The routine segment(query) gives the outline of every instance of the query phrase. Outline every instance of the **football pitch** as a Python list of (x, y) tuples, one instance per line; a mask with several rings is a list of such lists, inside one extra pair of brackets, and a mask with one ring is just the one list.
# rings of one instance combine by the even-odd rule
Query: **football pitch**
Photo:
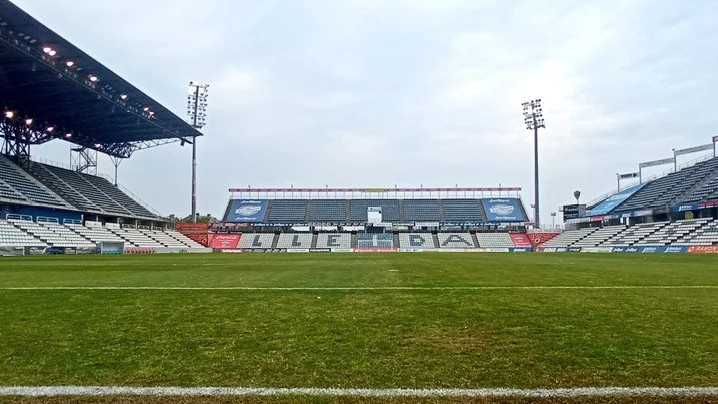
[[(84, 386), (120, 386), (139, 390), (96, 390), (94, 394), (113, 394), (134, 403), (134, 394), (144, 394), (136, 402), (192, 402), (237, 396), (251, 402), (286, 400), (330, 401), (343, 397), (406, 402), (498, 398), (544, 397), (559, 388), (591, 400), (612, 387), (628, 388), (617, 396), (641, 396), (655, 388), (707, 388), (695, 394), (708, 401), (718, 386), (718, 257), (685, 255), (583, 254), (346, 254), (198, 254), (127, 256), (83, 256), (0, 258), (0, 399), (22, 402), (66, 402), (60, 397), (31, 397), (39, 386), (60, 389), (77, 403), (92, 392)], [(225, 388), (215, 390), (141, 390), (156, 386), (188, 388)]]

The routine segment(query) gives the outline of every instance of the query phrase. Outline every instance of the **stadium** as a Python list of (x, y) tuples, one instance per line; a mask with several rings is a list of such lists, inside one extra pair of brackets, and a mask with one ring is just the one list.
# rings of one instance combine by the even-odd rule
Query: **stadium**
[[(328, 187), (228, 188), (225, 209), (206, 221), (196, 211), (196, 177), (193, 171), (192, 212), (183, 220), (158, 212), (117, 182), (118, 166), (134, 154), (213, 141), (203, 134), (208, 87), (192, 81), (188, 98), (188, 122), (8, 0), (0, 0), (0, 138), (0, 401), (17, 403), (110, 402), (709, 402), (718, 399), (718, 179), (717, 136), (670, 151), (671, 157), (636, 163), (638, 171), (616, 174), (616, 188), (587, 202), (561, 206), (563, 223), (541, 226), (538, 202), (527, 202), (519, 186), (465, 187)], [(52, 164), (30, 153), (37, 147), (62, 140), (72, 148), (72, 165)], [(523, 105), (528, 130), (544, 129), (539, 99)], [(98, 153), (113, 159), (115, 178), (97, 174)], [(538, 157), (536, 153), (535, 189), (531, 201), (539, 201)], [(650, 176), (645, 172), (654, 166), (667, 170)]]

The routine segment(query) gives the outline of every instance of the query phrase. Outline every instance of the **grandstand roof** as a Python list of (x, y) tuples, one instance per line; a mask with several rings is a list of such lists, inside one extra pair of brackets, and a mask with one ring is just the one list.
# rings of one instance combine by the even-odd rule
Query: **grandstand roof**
[[(60, 138), (113, 156), (127, 158), (136, 150), (183, 140), (188, 141), (202, 134), (176, 115), (99, 62), (7, 0), (0, 0), (0, 100), (0, 107), (13, 112), (13, 119), (21, 124), (28, 118), (32, 118), (32, 129), (42, 136), (32, 136), (32, 142), (37, 144)], [(4, 125), (11, 124), (3, 113)]]

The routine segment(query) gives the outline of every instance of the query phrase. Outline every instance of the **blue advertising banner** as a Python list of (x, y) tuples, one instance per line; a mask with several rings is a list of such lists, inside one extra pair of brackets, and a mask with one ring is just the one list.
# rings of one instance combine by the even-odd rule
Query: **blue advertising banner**
[(592, 209), (587, 212), (586, 216), (598, 216), (607, 214), (631, 196), (646, 184), (637, 184), (633, 186), (623, 190), (607, 198), (601, 202)]
[(677, 206), (673, 208), (673, 212), (677, 212), (677, 213), (681, 212), (690, 211), (695, 211), (699, 209), (698, 203), (687, 203), (689, 204), (684, 204)]
[(683, 253), (687, 252), (687, 247), (683, 246), (645, 246), (641, 247), (614, 247), (612, 250), (613, 253)]
[(252, 223), (263, 222), (267, 208), (267, 200), (244, 200), (236, 199), (231, 201), (231, 204), (224, 222), (231, 222)]
[(493, 198), (489, 199), (482, 199), (482, 203), (488, 220), (490, 222), (523, 222), (527, 221), (520, 204), (522, 202), (517, 198)]

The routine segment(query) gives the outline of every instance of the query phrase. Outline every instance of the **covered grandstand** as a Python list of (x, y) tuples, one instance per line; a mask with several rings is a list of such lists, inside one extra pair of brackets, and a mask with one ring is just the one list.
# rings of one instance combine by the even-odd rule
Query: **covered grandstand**
[[(0, 0), (0, 105), (3, 109), (0, 123), (0, 247), (5, 255), (24, 247), (47, 248), (96, 249), (104, 243), (119, 243), (131, 248), (200, 248), (199, 244), (175, 232), (167, 231), (168, 221), (116, 183), (93, 173), (98, 152), (118, 160), (128, 158), (137, 150), (178, 142), (191, 143), (201, 133), (159, 103), (7, 0)], [(32, 146), (60, 140), (70, 143), (83, 160), (71, 168), (39, 162), (30, 155)]]

